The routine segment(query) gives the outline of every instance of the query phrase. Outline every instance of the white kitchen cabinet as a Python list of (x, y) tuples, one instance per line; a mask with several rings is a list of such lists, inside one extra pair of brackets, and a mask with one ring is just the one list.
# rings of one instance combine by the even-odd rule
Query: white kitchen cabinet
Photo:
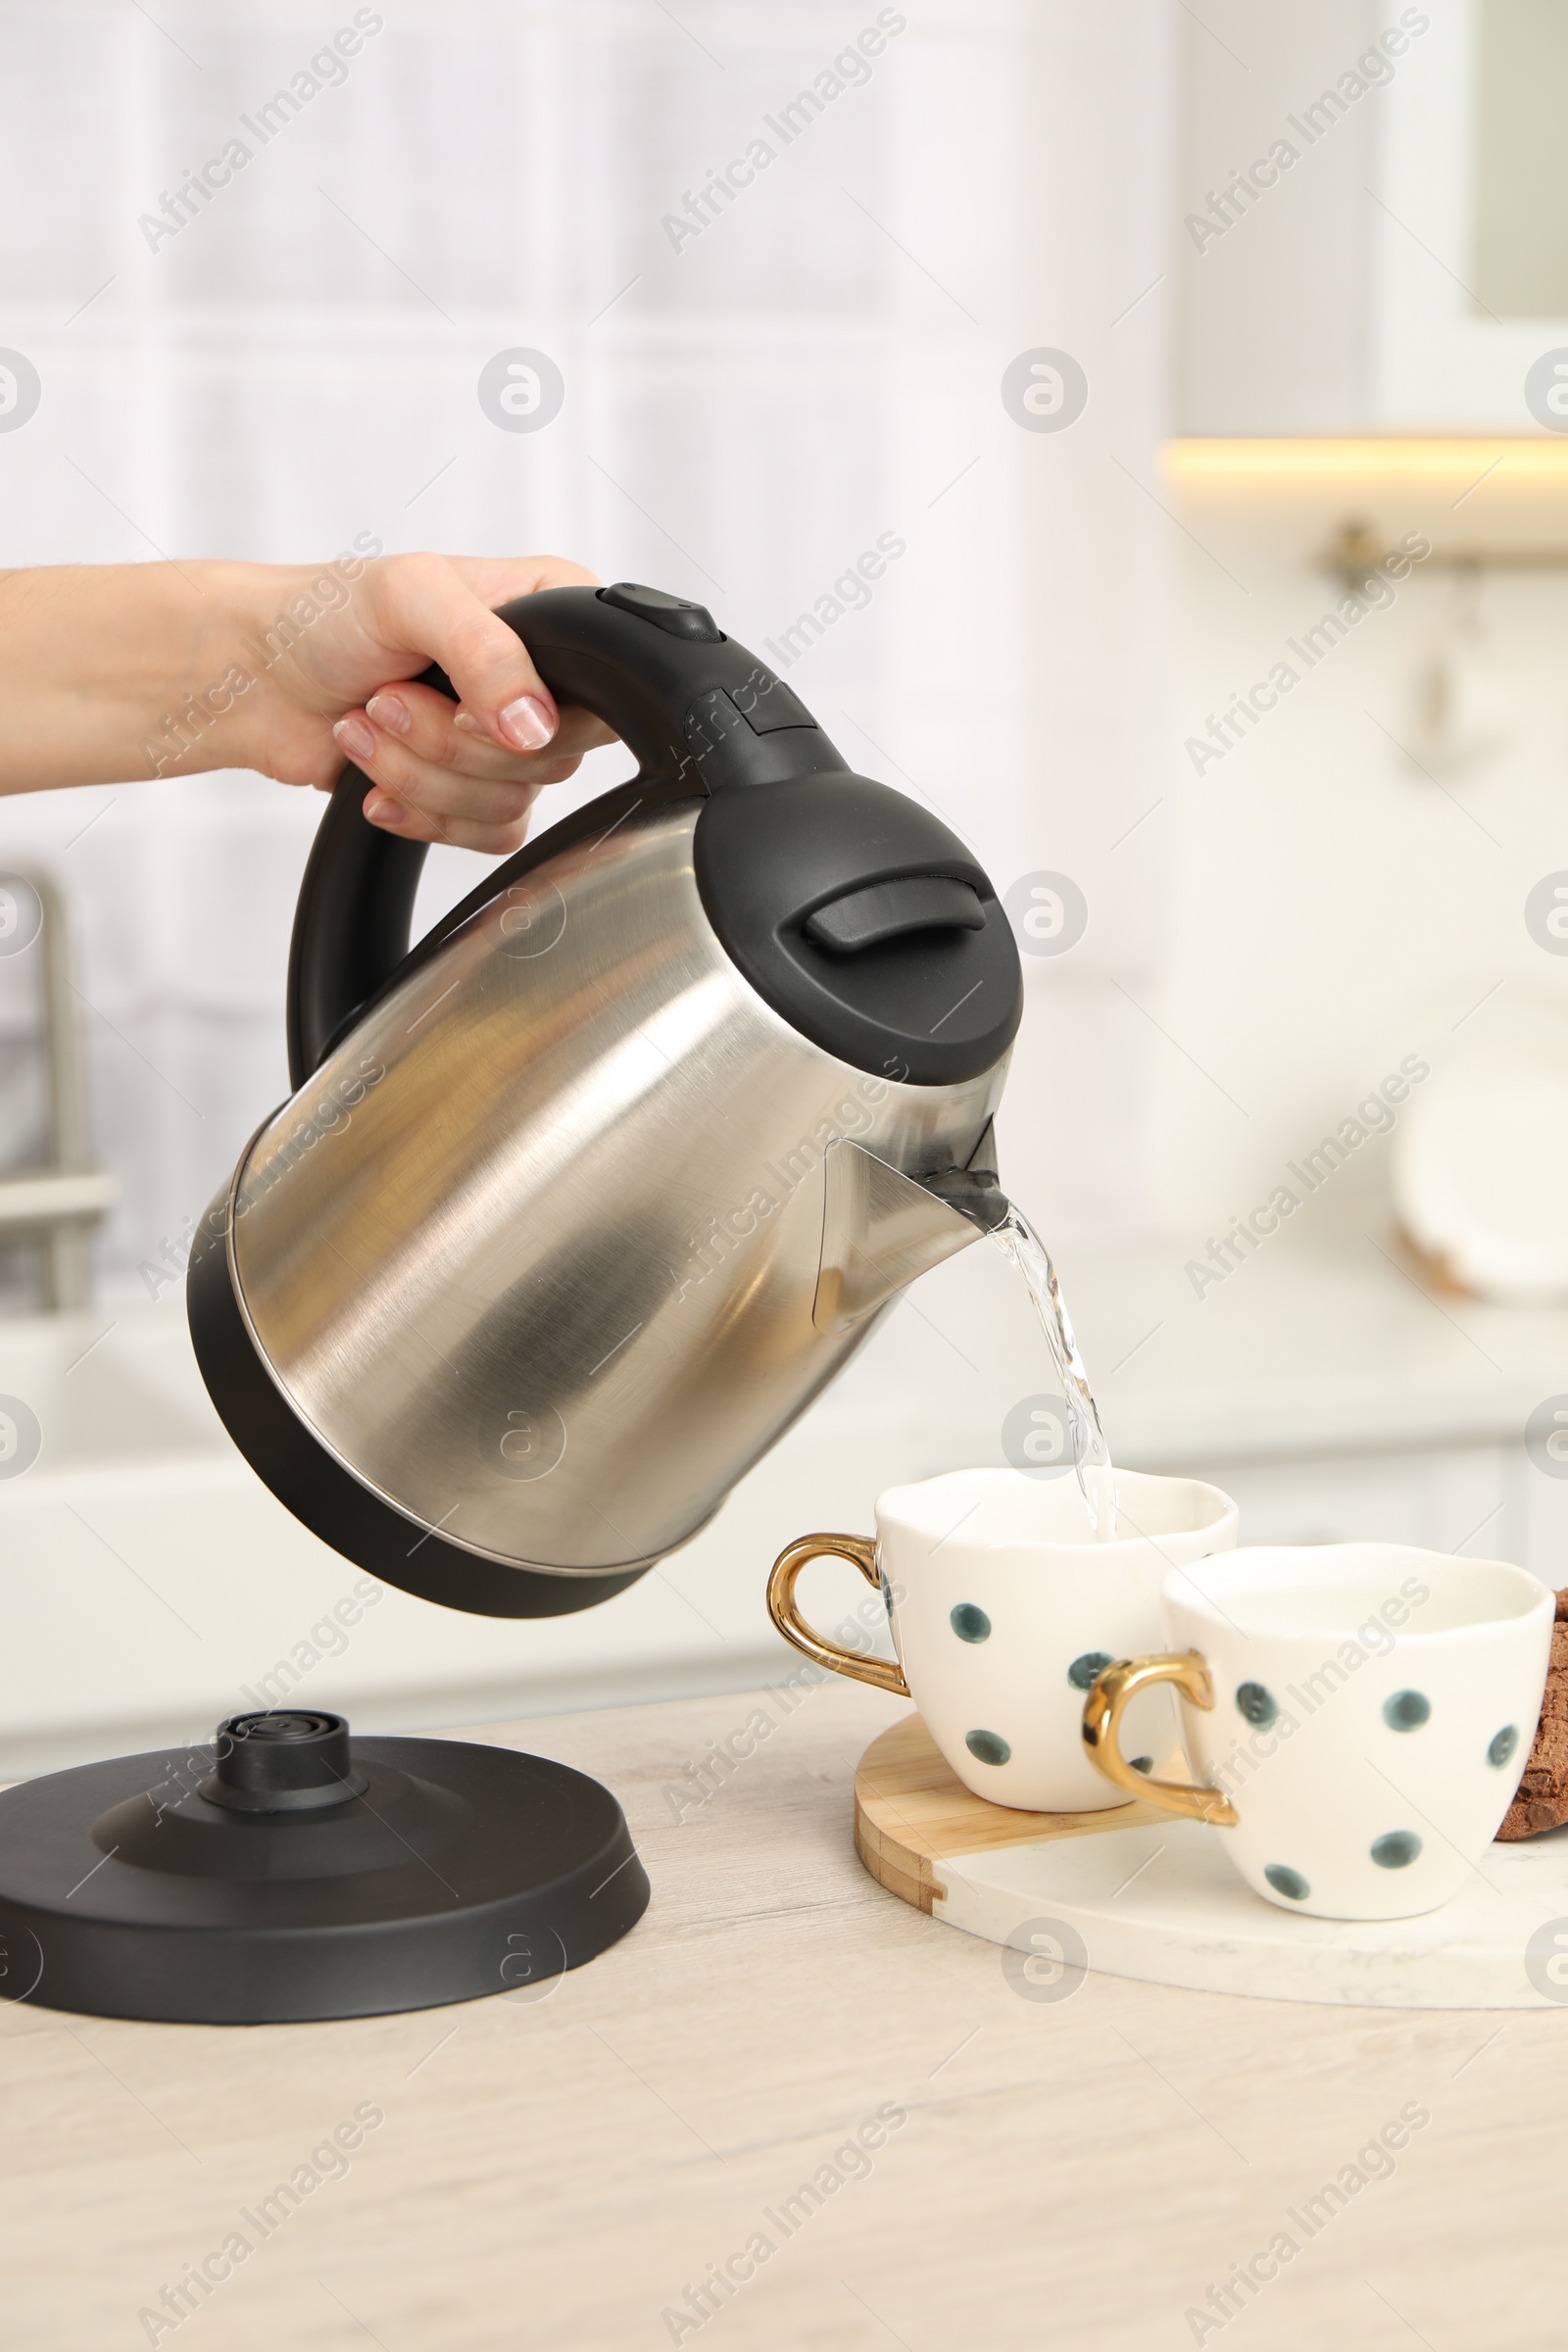
[[(1178, 133), (1170, 265), (1178, 292), (1177, 429), (1188, 434), (1277, 435), (1486, 426), (1526, 434), (1568, 426), (1568, 375), (1557, 376), (1551, 355), (1568, 353), (1568, 243), (1560, 195), (1561, 124), (1568, 96), (1568, 25), (1558, 0), (1429, 0), (1371, 11), (1359, 0), (1319, 0), (1311, 10), (1260, 10), (1249, 0), (1215, 0), (1181, 19), (1185, 94)], [(1525, 379), (1544, 360), (1533, 401)]]
[(1521, 1474), (1527, 1467), (1523, 1453), (1493, 1445), (1371, 1455), (1324, 1454), (1273, 1461), (1213, 1462), (1208, 1475), (1239, 1502), (1243, 1543), (1298, 1544), (1374, 1541), (1410, 1544), (1446, 1552), (1468, 1550), (1472, 1555), (1513, 1558), (1527, 1566), (1528, 1522), (1520, 1504)]

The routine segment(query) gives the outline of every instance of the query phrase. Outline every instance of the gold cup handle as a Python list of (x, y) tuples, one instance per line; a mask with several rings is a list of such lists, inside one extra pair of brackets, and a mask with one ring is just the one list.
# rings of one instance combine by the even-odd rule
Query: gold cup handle
[(1172, 1684), (1195, 1705), (1207, 1711), (1214, 1705), (1211, 1675), (1200, 1653), (1195, 1650), (1180, 1654), (1161, 1654), (1122, 1661), (1105, 1668), (1095, 1681), (1085, 1704), (1082, 1735), (1087, 1754), (1098, 1769), (1118, 1788), (1179, 1816), (1206, 1820), (1218, 1826), (1236, 1826), (1240, 1818), (1228, 1798), (1218, 1788), (1152, 1779), (1135, 1771), (1119, 1750), (1119, 1725), (1126, 1706), (1141, 1690), (1164, 1683)]
[(873, 1541), (844, 1534), (818, 1534), (800, 1538), (785, 1548), (774, 1563), (767, 1586), (767, 1605), (771, 1619), (783, 1637), (818, 1666), (906, 1697), (910, 1693), (900, 1667), (892, 1661), (858, 1654), (822, 1637), (802, 1618), (795, 1599), (795, 1586), (807, 1562), (821, 1555), (841, 1557), (855, 1566), (873, 1589), (880, 1589)]

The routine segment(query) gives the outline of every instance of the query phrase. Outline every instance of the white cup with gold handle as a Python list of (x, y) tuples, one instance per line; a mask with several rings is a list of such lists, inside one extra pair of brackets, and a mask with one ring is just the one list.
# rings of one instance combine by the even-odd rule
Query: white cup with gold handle
[[(775, 1625), (796, 1647), (824, 1668), (912, 1697), (944, 1758), (970, 1791), (1000, 1805), (1033, 1811), (1100, 1811), (1126, 1801), (1085, 1753), (1080, 1729), (1085, 1692), (1102, 1669), (1152, 1642), (1161, 1624), (1159, 1591), (1169, 1570), (1235, 1545), (1238, 1510), (1228, 1496), (1200, 1481), (1117, 1470), (1118, 1538), (1097, 1543), (1077, 1481), (1069, 1474), (1045, 1482), (1013, 1468), (966, 1469), (886, 1491), (876, 1501), (876, 1538), (832, 1534), (804, 1537), (784, 1549), (771, 1573), (767, 1601)], [(799, 1612), (795, 1584), (809, 1559), (842, 1556), (883, 1592), (899, 1663), (857, 1654), (813, 1630)], [(1168, 1693), (1154, 1690), (1129, 1716), (1128, 1753), (1149, 1774), (1168, 1770), (1179, 1752)]]
[[(1516, 1565), (1368, 1542), (1327, 1546), (1246, 1548), (1168, 1573), (1161, 1592), (1166, 1643), (1160, 1654), (1129, 1654), (1099, 1676), (1083, 1710), (1085, 1754), (1113, 1787), (1182, 1816), (1211, 1821), (1227, 1854), (1252, 1890), (1279, 1907), (1343, 1920), (1396, 1919), (1428, 1913), (1452, 1898), (1483, 1864), (1532, 1749), (1549, 1658), (1555, 1595)], [(1178, 1690), (1190, 1785), (1134, 1771), (1123, 1727), (1157, 1687)]]

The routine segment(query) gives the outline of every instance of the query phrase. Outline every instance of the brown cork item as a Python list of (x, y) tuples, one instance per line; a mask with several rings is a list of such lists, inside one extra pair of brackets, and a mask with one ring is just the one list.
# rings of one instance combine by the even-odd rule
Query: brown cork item
[(1542, 1711), (1532, 1750), (1513, 1800), (1497, 1834), (1498, 1842), (1524, 1839), (1561, 1826), (1568, 1818), (1568, 1591), (1557, 1592), (1550, 1657)]

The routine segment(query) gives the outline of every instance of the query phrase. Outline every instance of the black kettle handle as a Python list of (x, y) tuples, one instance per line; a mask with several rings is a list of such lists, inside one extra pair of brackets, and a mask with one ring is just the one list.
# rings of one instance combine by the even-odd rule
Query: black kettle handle
[[(721, 634), (704, 608), (659, 591), (621, 582), (610, 588), (557, 588), (512, 601), (498, 612), (526, 646), (540, 676), (559, 702), (582, 705), (601, 717), (631, 750), (648, 780), (689, 778), (692, 793), (846, 769), (846, 763), (798, 698), (744, 647)], [(316, 1069), (356, 1009), (384, 985), (409, 952), (412, 916), (426, 845), (398, 838), (369, 823), (362, 812), (370, 780), (351, 764), (337, 782), (313, 843), (296, 909), (288, 969), (287, 1031), (291, 1086), (297, 1088)], [(418, 681), (453, 696), (447, 675), (433, 666)]]

